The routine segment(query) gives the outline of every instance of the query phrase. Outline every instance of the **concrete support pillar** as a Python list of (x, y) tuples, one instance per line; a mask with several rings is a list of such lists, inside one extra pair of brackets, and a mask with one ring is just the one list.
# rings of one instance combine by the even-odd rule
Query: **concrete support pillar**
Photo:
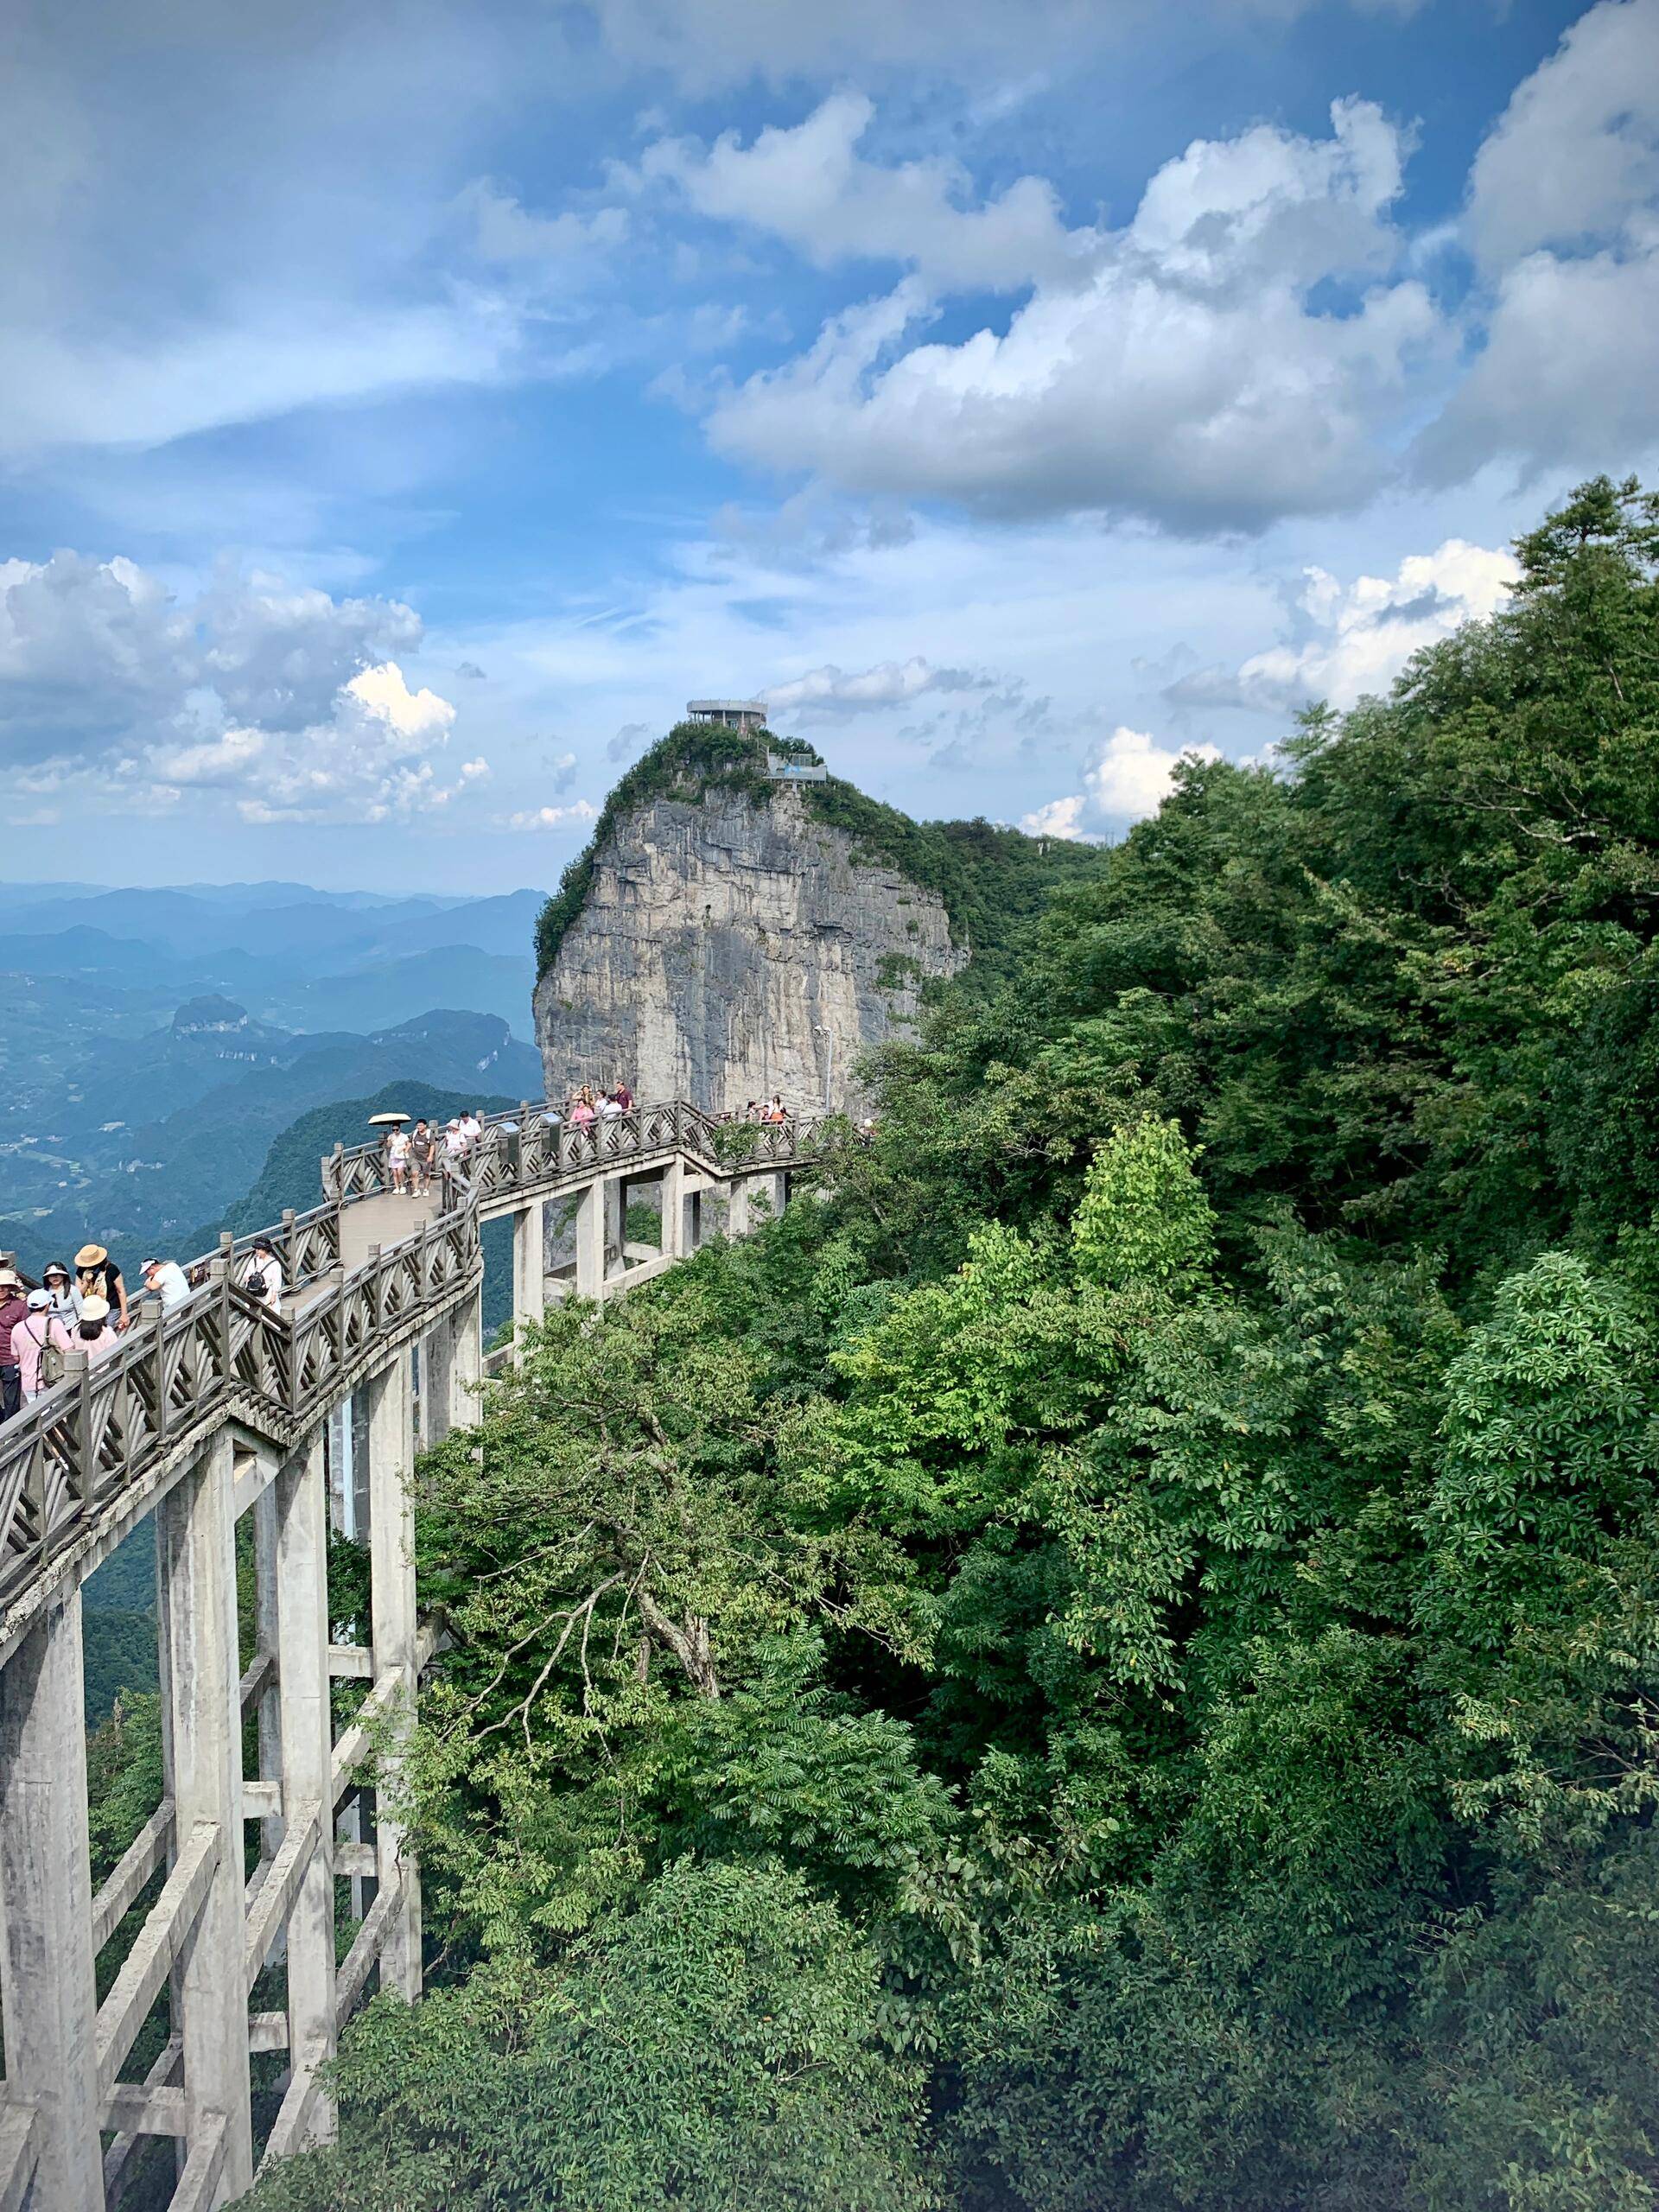
[(452, 1315), (450, 1427), (469, 1429), (477, 1426), (482, 1411), (479, 1389), (484, 1376), (481, 1285)]
[[(335, 1954), (332, 1789), (333, 1738), (328, 1665), (327, 1509), (323, 1464), (323, 1432), (319, 1426), (287, 1461), (271, 1490), (276, 1540), (276, 1629), (280, 1681), (280, 1755), (284, 1806), (315, 1803), (320, 1808), (318, 1845), (302, 1878), (289, 1916), (286, 1954), (289, 2063), (295, 2075), (310, 2077), (335, 2054)], [(331, 2139), (334, 2130), (333, 2112), (320, 2096), (305, 2131), (309, 2144)]]
[(605, 1270), (607, 1275), (614, 1267), (623, 1263), (626, 1231), (626, 1179), (620, 1175), (607, 1179), (603, 1184), (603, 1228)]
[(201, 1822), (217, 1827), (220, 1853), (203, 1904), (181, 1958), (179, 1978), (187, 2122), (193, 2138), (212, 2117), (224, 2120), (226, 2147), (221, 2201), (232, 2201), (251, 2187), (252, 2175), (246, 1991), (245, 1977), (245, 1905), (243, 1864), (243, 1809), (232, 1437), (226, 1430), (205, 1449), (194, 1467), (161, 1503), (156, 1515), (168, 1688), (172, 1707), (170, 1791), (175, 1804), (175, 1835), (182, 1843)]
[[(405, 1728), (413, 1716), (416, 1628), (413, 1504), (410, 1489), (415, 1446), (407, 1355), (401, 1353), (370, 1386), (370, 1530), (373, 1660), (377, 1685), (392, 1675), (400, 1686), (394, 1709), (395, 1729)], [(381, 1987), (397, 1991), (412, 2002), (422, 1986), (421, 1906), (418, 1877), (400, 1816), (401, 1764), (393, 1751), (383, 1761), (376, 1808), (377, 1870), (382, 1894), (395, 1889), (399, 1897), (387, 1928), (380, 1963)]]
[(545, 1300), (545, 1201), (538, 1198), (512, 1216), (513, 1291), (512, 1316), (514, 1325), (539, 1324), (543, 1318)]
[(686, 1249), (685, 1224), (686, 1201), (683, 1164), (677, 1155), (664, 1169), (661, 1186), (661, 1251), (665, 1257), (679, 1258)]
[[(278, 1647), (277, 1613), (277, 1499), (276, 1484), (269, 1484), (257, 1495), (251, 1510), (255, 1577), (255, 1646), (260, 1653), (275, 1653)], [(278, 1687), (276, 1676), (268, 1677), (257, 1700), (257, 1776), (267, 1780), (279, 1777), (283, 1771)], [(281, 1815), (268, 1815), (261, 1823), (261, 1855), (266, 1859), (273, 1859), (280, 1847), (285, 1825)]]
[(92, 1948), (80, 1599), (76, 1589), (51, 1607), (0, 1672), (0, 1918), (3, 1923), (3, 2000), (7, 2025), (6, 2073), (10, 2092), (35, 2101), (41, 2116), (41, 2157), (29, 2204), (37, 2212), (82, 2212), (104, 2202), (95, 2057), (96, 1994)]
[[(445, 1314), (420, 1340), (420, 1445), (426, 1449), (442, 1441), (453, 1425), (454, 1332), (450, 1316)], [(372, 1445), (370, 1480), (372, 1490), (374, 1478)]]
[(579, 1297), (598, 1300), (603, 1299), (605, 1275), (605, 1183), (597, 1180), (581, 1193), (575, 1221), (575, 1292)]

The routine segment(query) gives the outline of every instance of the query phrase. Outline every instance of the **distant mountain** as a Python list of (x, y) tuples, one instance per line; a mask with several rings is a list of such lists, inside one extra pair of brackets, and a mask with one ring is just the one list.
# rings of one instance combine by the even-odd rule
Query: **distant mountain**
[(534, 964), (526, 944), (517, 954), (489, 954), (470, 944), (445, 944), (272, 991), (258, 1001), (267, 1017), (298, 1029), (367, 1030), (401, 1022), (437, 1003), (497, 1015), (522, 1035), (528, 1027)]
[(423, 1083), (473, 1100), (475, 1094), (517, 1098), (541, 1092), (541, 1065), (534, 1049), (514, 1039), (499, 1017), (457, 1010), (432, 1012), (365, 1037), (347, 1033), (272, 1039), (251, 1025), (249, 1063), (231, 1057), (215, 1068), (216, 1081), (177, 1105), (173, 1087), (205, 1071), (195, 1054), (238, 1038), (235, 1031), (138, 1039), (127, 1078), (118, 1077), (114, 1054), (100, 1063), (99, 1098), (117, 1110), (68, 1147), (26, 1142), (6, 1160), (5, 1211), (0, 1217), (0, 1244), (16, 1248), (26, 1266), (73, 1249), (94, 1234), (124, 1262), (142, 1258), (147, 1242), (169, 1247), (250, 1188), (273, 1138), (302, 1113), (319, 1106), (379, 1092), (389, 1084)]

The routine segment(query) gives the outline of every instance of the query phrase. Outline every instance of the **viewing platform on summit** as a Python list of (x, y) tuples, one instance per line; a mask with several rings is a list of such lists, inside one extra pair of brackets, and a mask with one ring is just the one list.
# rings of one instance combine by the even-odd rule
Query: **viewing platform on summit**
[[(323, 1203), (264, 1232), (283, 1264), (280, 1300), (254, 1296), (238, 1275), (257, 1238), (232, 1239), (190, 1271), (199, 1286), (168, 1312), (148, 1299), (117, 1350), (94, 1364), (72, 1351), (66, 1376), (0, 1428), (0, 1972), (6, 2063), (0, 2122), (0, 2206), (80, 2212), (115, 2201), (141, 2139), (170, 2136), (178, 2146), (172, 2212), (206, 2212), (245, 2193), (257, 2170), (250, 2055), (283, 2054), (282, 2100), (259, 2156), (269, 2163), (323, 2138), (333, 2115), (317, 2077), (352, 2012), (375, 1987), (421, 1994), (420, 1875), (397, 1812), (400, 1747), (436, 1636), (418, 1613), (410, 1477), (417, 1450), (476, 1421), (484, 1376), (481, 1224), (511, 1218), (514, 1325), (539, 1321), (550, 1298), (607, 1298), (652, 1279), (717, 1228), (735, 1236), (787, 1202), (790, 1174), (817, 1154), (819, 1124), (722, 1126), (684, 1101), (639, 1108), (582, 1127), (528, 1101), (484, 1122), (473, 1152), (424, 1199), (394, 1191), (382, 1147), (338, 1147), (321, 1162)], [(143, 1519), (155, 1516), (164, 1777), (161, 1802), (99, 1890), (91, 1885), (81, 1586)], [(368, 1643), (333, 1644), (327, 1563), (331, 1529), (365, 1544), (369, 1561)], [(251, 1535), (252, 1649), (238, 1616), (238, 1523)], [(166, 1992), (168, 2036), (141, 2074), (130, 2054)], [(629, 1241), (630, 1201), (651, 1204), (661, 1227), (655, 1248)], [(336, 1877), (348, 1882), (351, 1917), (336, 1944)], [(341, 1684), (363, 1694), (343, 1728), (334, 1717)]]

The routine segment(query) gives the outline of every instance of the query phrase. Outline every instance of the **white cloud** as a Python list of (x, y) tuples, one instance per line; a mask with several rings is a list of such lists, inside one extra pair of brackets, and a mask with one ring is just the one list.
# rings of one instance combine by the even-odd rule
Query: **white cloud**
[[(1330, 139), (1314, 141), (1262, 127), (1224, 145), (1198, 142), (1152, 179), (1133, 225), (1107, 240), (1086, 284), (1039, 283), (1002, 333), (987, 327), (957, 343), (911, 343), (932, 301), (918, 278), (828, 323), (810, 352), (717, 399), (708, 428), (717, 450), (783, 470), (808, 470), (861, 493), (953, 499), (1001, 518), (1092, 509), (1145, 515), (1182, 531), (1259, 528), (1280, 514), (1354, 505), (1382, 482), (1389, 467), (1378, 440), (1403, 411), (1409, 373), (1445, 341), (1442, 321), (1421, 282), (1384, 276), (1400, 243), (1389, 217), (1406, 147), (1402, 134), (1368, 103), (1336, 104)], [(1325, 281), (1369, 285), (1348, 313), (1313, 307), (1309, 296)]]
[(823, 665), (791, 681), (771, 686), (762, 694), (774, 715), (785, 715), (807, 721), (838, 719), (849, 714), (906, 703), (927, 692), (958, 692), (988, 688), (992, 680), (961, 669), (935, 667), (924, 657), (915, 655), (903, 661), (889, 660), (854, 673), (831, 664)]
[(481, 258), (493, 264), (569, 263), (620, 247), (628, 235), (629, 218), (626, 208), (609, 206), (588, 213), (568, 210), (550, 217), (526, 211), (518, 200), (486, 179), (475, 179), (457, 195), (456, 206), (473, 222), (475, 247)]
[(1510, 554), (1452, 538), (1432, 553), (1405, 557), (1392, 578), (1361, 575), (1347, 586), (1319, 567), (1306, 569), (1292, 603), (1291, 635), (1247, 658), (1233, 671), (1215, 665), (1180, 677), (1164, 694), (1172, 703), (1186, 708), (1236, 707), (1279, 715), (1317, 699), (1346, 709), (1365, 694), (1383, 692), (1414, 653), (1449, 635), (1465, 621), (1491, 617), (1504, 601), (1516, 575)]
[(488, 772), (481, 756), (463, 763), (454, 784), (441, 783), (433, 760), (448, 743), (456, 709), (429, 688), (410, 686), (387, 646), (418, 647), (422, 626), (411, 608), (394, 600), (346, 599), (223, 569), (194, 601), (176, 600), (153, 577), (123, 558), (99, 563), (66, 551), (41, 564), (16, 559), (0, 564), (0, 774), (9, 770), (12, 789), (72, 788), (87, 806), (174, 804), (182, 791), (220, 799), (249, 821), (386, 821), (442, 805)]
[(534, 809), (516, 811), (497, 818), (497, 826), (518, 832), (566, 829), (573, 824), (585, 824), (597, 818), (597, 809), (586, 800), (577, 800), (568, 804), (557, 806), (545, 805)]
[(1567, 32), (1557, 52), (1522, 83), (1478, 154), (1471, 171), (1465, 228), (1479, 270), (1491, 289), (1478, 303), (1479, 352), (1442, 413), (1420, 439), (1416, 458), (1435, 482), (1459, 482), (1485, 461), (1508, 456), (1528, 475), (1549, 467), (1621, 471), (1654, 448), (1659, 422), (1659, 0), (1602, 0)]
[(1095, 233), (1067, 231), (1052, 185), (1032, 175), (1021, 176), (996, 198), (971, 207), (972, 182), (958, 161), (938, 157), (887, 166), (868, 161), (855, 150), (874, 117), (874, 103), (859, 92), (834, 93), (798, 126), (764, 128), (747, 148), (729, 130), (708, 149), (690, 139), (664, 139), (647, 149), (639, 164), (642, 180), (674, 185), (697, 214), (746, 225), (780, 238), (822, 268), (851, 259), (879, 259), (917, 269), (929, 283), (948, 289), (1022, 289), (1035, 281), (1065, 283), (1085, 275)]
[(1468, 227), (1472, 248), (1484, 268), (1502, 270), (1537, 248), (1588, 245), (1621, 230), (1630, 211), (1659, 195), (1659, 0), (1603, 0), (1568, 28), (1556, 53), (1522, 83), (1476, 157), (1470, 180)]
[(1081, 823), (1086, 802), (1084, 794), (1074, 794), (1051, 801), (1020, 817), (1020, 827), (1030, 835), (1072, 841), (1084, 840), (1088, 835)]
[(1085, 758), (1082, 778), (1084, 790), (1049, 801), (1021, 817), (1020, 827), (1032, 835), (1045, 835), (1075, 841), (1094, 840), (1156, 813), (1171, 788), (1175, 772), (1183, 760), (1215, 760), (1222, 756), (1214, 746), (1165, 747), (1153, 735), (1121, 724), (1096, 741)]

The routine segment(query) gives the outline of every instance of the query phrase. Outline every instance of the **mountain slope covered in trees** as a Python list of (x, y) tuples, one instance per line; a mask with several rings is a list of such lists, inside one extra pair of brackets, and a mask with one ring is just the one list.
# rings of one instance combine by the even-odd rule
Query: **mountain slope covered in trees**
[(1276, 769), (1189, 766), (1159, 816), (1048, 907), (998, 989), (948, 994), (920, 1041), (887, 1056), (879, 1128), (759, 1237), (708, 1251), (620, 1305), (556, 1311), (473, 1433), (423, 1463), (422, 1580), (455, 1636), (423, 1698), (417, 1806), (435, 1993), (413, 2013), (379, 2000), (346, 2037), (339, 2140), (264, 2181), (259, 2206), (638, 2208), (1086, 2212), (1635, 2212), (1659, 2202), (1659, 1848), (1651, 1815), (1659, 1783), (1659, 508), (1603, 480), (1522, 542), (1513, 607), (1420, 658), (1388, 699), (1309, 719)]

